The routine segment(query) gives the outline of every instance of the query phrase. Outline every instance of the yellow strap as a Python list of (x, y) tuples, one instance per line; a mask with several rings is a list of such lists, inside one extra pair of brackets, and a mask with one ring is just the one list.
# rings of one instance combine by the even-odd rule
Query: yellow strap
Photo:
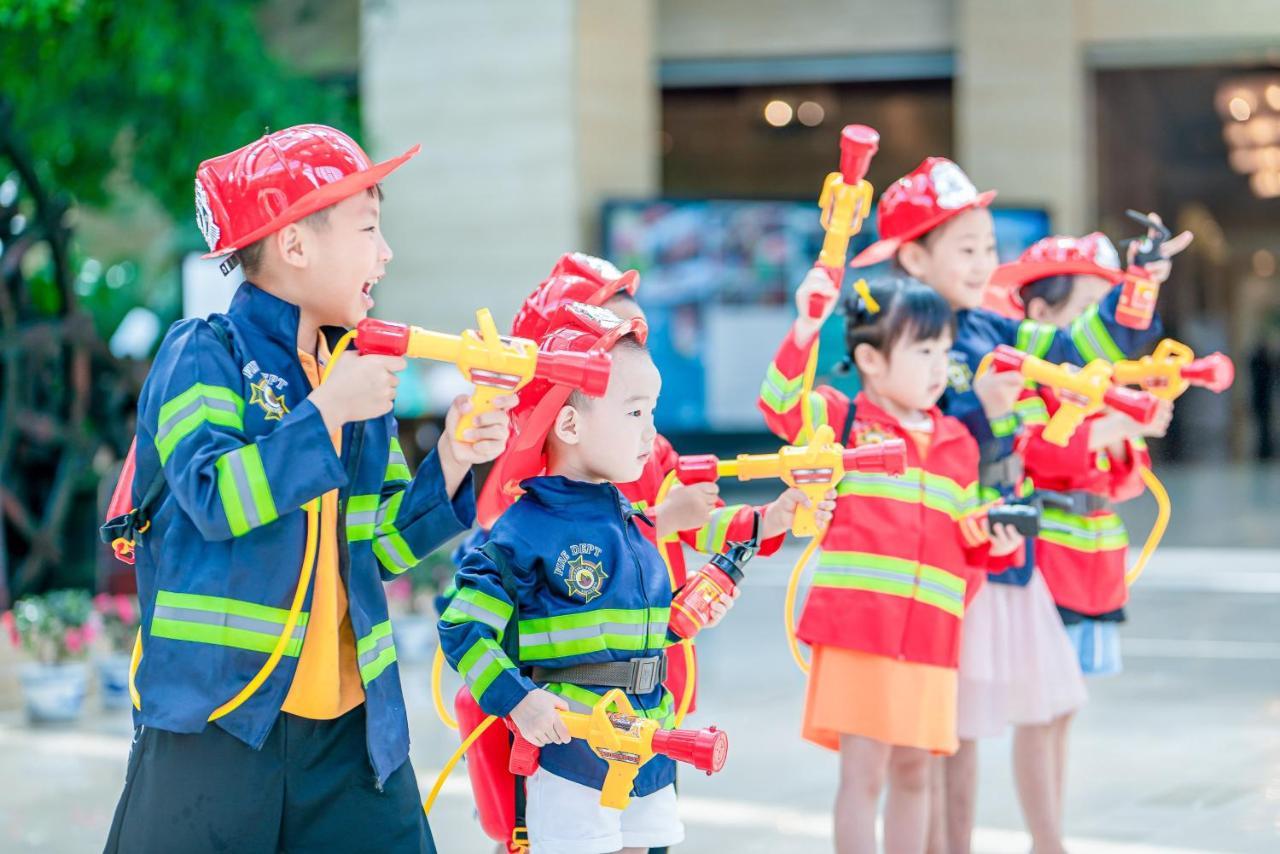
[(424, 813), (429, 814), (440, 791), (451, 772), (473, 743), (497, 720), (496, 716), (490, 715), (467, 736), (442, 769), (423, 804)]
[(693, 689), (696, 682), (696, 660), (694, 652), (692, 639), (686, 639), (679, 644), (682, 648), (686, 667), (685, 686), (674, 724), (675, 729), (681, 727), (690, 708), (693, 695)]
[(433, 699), (438, 716), (443, 724), (449, 729), (458, 731), (458, 723), (450, 714), (444, 701), (442, 690), (442, 675), (445, 662), (445, 657), (441, 647), (437, 645), (433, 662), (431, 677), (431, 687)]
[(1139, 469), (1140, 477), (1151, 493), (1157, 504), (1157, 516), (1141, 551), (1138, 559), (1125, 576), (1126, 586), (1132, 586), (1143, 572), (1163, 537), (1171, 517), (1171, 501), (1166, 489), (1150, 468), (1142, 465)]

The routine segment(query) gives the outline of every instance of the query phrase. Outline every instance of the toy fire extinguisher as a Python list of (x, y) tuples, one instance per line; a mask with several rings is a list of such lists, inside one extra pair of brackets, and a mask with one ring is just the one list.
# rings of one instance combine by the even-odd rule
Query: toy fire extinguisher
[(694, 636), (712, 620), (711, 608), (717, 602), (731, 600), (736, 589), (744, 577), (743, 567), (755, 556), (759, 548), (761, 517), (756, 511), (751, 540), (728, 544), (724, 552), (715, 555), (695, 574), (690, 578), (674, 599), (671, 606), (670, 626), (675, 633), (686, 640)]
[(1137, 239), (1137, 251), (1125, 274), (1123, 289), (1116, 310), (1116, 321), (1127, 328), (1142, 330), (1149, 328), (1153, 320), (1160, 286), (1147, 272), (1145, 265), (1162, 259), (1161, 245), (1171, 236), (1170, 230), (1164, 225), (1135, 210), (1126, 210), (1127, 216), (1144, 225), (1148, 230), (1147, 234)]

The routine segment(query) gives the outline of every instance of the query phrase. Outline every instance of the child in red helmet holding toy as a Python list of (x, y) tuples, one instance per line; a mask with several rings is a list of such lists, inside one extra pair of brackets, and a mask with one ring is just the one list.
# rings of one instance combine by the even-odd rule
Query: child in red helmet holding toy
[[(1021, 460), (1013, 451), (1020, 426), (1014, 408), (1024, 381), (1014, 373), (973, 378), (982, 358), (1000, 344), (1011, 345), (1051, 361), (1082, 364), (1097, 358), (1116, 360), (1140, 350), (1159, 336), (1159, 320), (1144, 330), (1129, 329), (1115, 320), (1121, 289), (1116, 287), (1062, 330), (1031, 320), (1013, 321), (981, 307), (985, 285), (997, 265), (994, 226), (989, 208), (996, 192), (979, 192), (961, 168), (946, 158), (930, 157), (883, 192), (877, 208), (878, 240), (853, 259), (852, 267), (865, 267), (888, 261), (936, 290), (954, 310), (957, 328), (942, 411), (963, 421), (980, 445), (982, 466), (980, 480), (986, 497), (1021, 495), (1025, 489)], [(990, 577), (975, 599), (965, 620), (960, 670), (959, 751), (946, 761), (947, 795), (935, 799), (934, 819), (942, 817), (944, 802), (950, 850), (967, 852), (972, 829), (977, 782), (976, 739), (1000, 734), (1009, 723), (1015, 725), (1015, 769), (1029, 824), (1042, 820), (1028, 793), (1043, 789), (1053, 773), (1040, 747), (1051, 723), (1084, 703), (1084, 686), (1075, 657), (1060, 628), (1051, 597), (1034, 565), (1029, 542), (1024, 565)], [(816, 268), (801, 286), (801, 296), (829, 295), (833, 287), (827, 275)], [(1166, 259), (1185, 248), (1191, 237), (1185, 233), (1161, 246)], [(786, 384), (802, 374), (804, 357), (774, 381)], [(1168, 277), (1167, 260), (1147, 269), (1155, 279)]]
[(395, 852), (435, 851), (408, 756), (408, 731), (383, 582), (404, 572), (471, 523), (474, 513), (470, 467), (496, 457), (507, 440), (509, 396), (458, 441), (451, 428), (470, 406), (464, 396), (453, 402), (442, 439), (413, 476), (406, 466), (391, 413), (403, 359), (352, 353), (325, 367), (336, 333), (364, 319), (392, 254), (379, 229), (380, 182), (419, 150), (375, 165), (351, 138), (332, 127), (306, 124), (279, 131), (200, 165), (195, 184), (198, 223), (214, 257), (235, 255), (248, 276), (226, 313), (175, 324), (161, 345), (139, 401), (135, 503), (156, 508), (138, 524), (137, 573), (143, 617), (133, 681), (136, 731), (125, 784), (106, 847), (108, 852), (331, 850)]
[[(1044, 440), (1046, 422), (1057, 411), (1061, 400), (1051, 389), (1025, 390), (1015, 407), (1024, 429), (1018, 447), (1037, 492), (1046, 498), (1036, 548), (1036, 565), (1052, 595), (1085, 676), (1113, 675), (1121, 671), (1118, 625), (1125, 620), (1127, 532), (1113, 505), (1143, 493), (1140, 470), (1151, 465), (1144, 439), (1165, 435), (1172, 416), (1172, 402), (1163, 402), (1156, 418), (1145, 426), (1118, 412), (1103, 412), (1086, 417), (1064, 448)], [(1096, 232), (1082, 237), (1050, 237), (1033, 244), (1017, 261), (998, 267), (991, 280), (986, 303), (1007, 316), (1065, 328), (1124, 279), (1116, 250), (1106, 236)], [(1056, 718), (1043, 736), (1048, 744), (1039, 751), (1050, 756), (1055, 775), (1044, 790), (1028, 793), (1038, 805), (1029, 812), (1046, 818), (1030, 826), (1033, 849), (1051, 851), (1062, 844), (1067, 739), (1072, 714)]]

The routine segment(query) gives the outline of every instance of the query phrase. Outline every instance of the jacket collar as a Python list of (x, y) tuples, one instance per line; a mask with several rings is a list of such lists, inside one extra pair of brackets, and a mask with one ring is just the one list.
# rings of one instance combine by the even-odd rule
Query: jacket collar
[[(855, 400), (855, 422), (881, 425), (891, 430), (894, 434), (906, 438), (907, 432), (899, 420), (871, 401), (865, 392), (860, 392)], [(954, 419), (945, 418), (936, 404), (927, 411), (933, 426), (931, 446), (935, 447), (946, 441), (950, 441), (967, 432), (967, 428)]]
[(625, 519), (637, 513), (615, 485), (607, 482), (598, 484), (574, 480), (561, 476), (546, 475), (527, 479), (520, 484), (521, 490), (551, 510), (572, 510), (576, 512), (589, 508), (604, 512), (619, 509)]
[(298, 306), (285, 301), (246, 281), (240, 287), (233, 298), (227, 313), (232, 319), (250, 324), (267, 337), (282, 345), (290, 352), (297, 350), (297, 339), (300, 320), (300, 310)]

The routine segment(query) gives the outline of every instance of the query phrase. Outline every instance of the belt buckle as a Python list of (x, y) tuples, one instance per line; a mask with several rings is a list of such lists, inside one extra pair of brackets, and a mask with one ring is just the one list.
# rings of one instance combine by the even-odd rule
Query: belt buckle
[(641, 694), (647, 693), (653, 690), (661, 678), (659, 673), (662, 656), (631, 659), (632, 668), (631, 681), (632, 693)]

